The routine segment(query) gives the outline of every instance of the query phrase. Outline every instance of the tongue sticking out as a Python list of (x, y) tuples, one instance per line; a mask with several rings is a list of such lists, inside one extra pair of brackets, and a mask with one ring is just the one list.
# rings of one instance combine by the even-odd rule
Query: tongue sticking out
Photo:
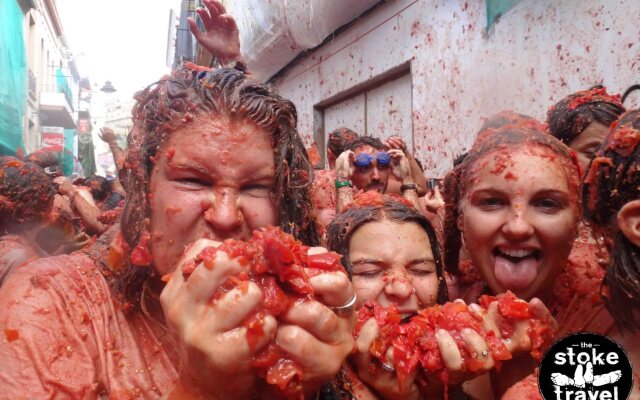
[(538, 260), (534, 257), (526, 257), (517, 262), (514, 262), (500, 255), (496, 255), (494, 270), (497, 281), (506, 289), (514, 291), (520, 291), (526, 288), (533, 283), (537, 275)]

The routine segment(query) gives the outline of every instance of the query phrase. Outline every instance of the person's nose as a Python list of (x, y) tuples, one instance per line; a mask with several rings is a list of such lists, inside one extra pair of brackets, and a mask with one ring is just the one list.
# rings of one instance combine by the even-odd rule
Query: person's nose
[(387, 296), (398, 304), (402, 303), (403, 301), (407, 299), (415, 292), (413, 286), (408, 278), (406, 274), (398, 273), (391, 273), (385, 277), (387, 281), (385, 283), (384, 291)]
[(375, 181), (379, 181), (380, 180), (380, 176), (378, 168), (376, 165), (374, 165), (371, 172), (371, 179)]
[(503, 226), (502, 231), (508, 239), (519, 241), (525, 240), (534, 234), (534, 229), (533, 225), (523, 210), (517, 209), (509, 215), (508, 219)]
[(213, 194), (210, 206), (205, 210), (204, 215), (206, 222), (210, 224), (215, 231), (228, 232), (236, 230), (242, 225), (244, 218), (241, 210), (238, 206), (238, 194), (229, 189), (222, 189), (217, 191)]

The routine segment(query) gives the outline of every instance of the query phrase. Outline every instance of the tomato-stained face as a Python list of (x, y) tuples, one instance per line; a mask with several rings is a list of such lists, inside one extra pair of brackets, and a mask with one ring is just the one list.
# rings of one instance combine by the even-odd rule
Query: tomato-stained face
[(359, 147), (354, 151), (356, 159), (364, 155), (368, 162), (365, 161), (361, 166), (356, 165), (355, 170), (351, 178), (355, 187), (358, 189), (365, 191), (375, 190), (381, 193), (385, 192), (389, 177), (390, 167), (388, 162), (384, 164), (380, 163), (377, 157), (379, 153), (384, 153), (384, 151), (376, 149), (368, 145), (364, 145)]
[(366, 300), (373, 300), (383, 306), (397, 305), (400, 312), (409, 315), (420, 309), (437, 303), (438, 280), (434, 258), (428, 236), (422, 227), (416, 223), (384, 220), (377, 222), (370, 222), (358, 228), (351, 237), (349, 248), (349, 257), (352, 268), (352, 280), (357, 296), (357, 308), (361, 307)]
[(471, 258), (484, 280), (495, 294), (510, 290), (521, 298), (528, 299), (534, 296), (543, 297), (550, 291), (553, 281), (565, 266), (574, 240), (578, 218), (577, 194), (572, 192), (565, 169), (549, 150), (536, 146), (526, 147), (522, 149), (508, 149), (501, 154), (497, 151), (488, 154), (474, 163), (475, 170), (469, 179), (460, 205), (461, 216), (458, 222)]
[(212, 119), (204, 118), (174, 132), (159, 152), (151, 176), (151, 220), (152, 242), (151, 246), (155, 267), (161, 275), (172, 272), (187, 245), (200, 238), (206, 238), (219, 241), (227, 239), (248, 239), (253, 230), (268, 225), (277, 225), (279, 221), (273, 195), (275, 183), (274, 152), (270, 134), (252, 123), (243, 121), (232, 123), (216, 118)]
[(603, 142), (609, 131), (608, 127), (598, 122), (592, 122), (577, 136), (569, 142), (569, 146), (575, 151), (583, 174), (587, 171), (590, 162), (594, 157), (597, 150)]

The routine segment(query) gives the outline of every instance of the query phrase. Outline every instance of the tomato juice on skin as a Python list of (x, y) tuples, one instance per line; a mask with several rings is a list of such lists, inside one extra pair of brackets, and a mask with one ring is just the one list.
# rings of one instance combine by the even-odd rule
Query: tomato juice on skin
[(576, 233), (577, 213), (577, 198), (564, 167), (550, 151), (539, 146), (526, 146), (522, 148), (503, 148), (487, 154), (478, 160), (466, 187), (461, 206), (461, 216), (459, 224), (474, 265), (495, 294), (510, 290), (525, 299), (547, 294), (555, 278), (563, 269)]

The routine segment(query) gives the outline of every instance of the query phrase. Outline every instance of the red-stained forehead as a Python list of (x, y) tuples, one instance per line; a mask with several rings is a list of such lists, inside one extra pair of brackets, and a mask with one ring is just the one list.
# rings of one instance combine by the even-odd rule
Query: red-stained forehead
[(383, 150), (378, 150), (371, 146), (366, 144), (364, 144), (354, 149), (354, 153), (358, 154), (361, 153), (373, 154), (381, 151)]
[(385, 202), (393, 201), (401, 203), (406, 206), (415, 207), (410, 201), (403, 197), (399, 195), (395, 194), (386, 194), (380, 193), (376, 191), (367, 191), (354, 197), (353, 202), (347, 207), (350, 208), (375, 207), (383, 206)]
[(512, 126), (508, 126), (502, 129), (495, 130), (476, 143), (459, 169), (461, 189), (462, 194), (472, 185), (477, 183), (479, 172), (490, 168), (490, 173), (504, 175), (507, 180), (510, 176), (508, 169), (514, 165), (514, 154), (526, 153), (536, 158), (541, 163), (554, 163), (562, 168), (574, 201), (577, 205), (580, 201), (578, 196), (581, 180), (581, 174), (575, 153), (570, 149), (549, 135), (536, 130), (522, 129), (516, 129)]

